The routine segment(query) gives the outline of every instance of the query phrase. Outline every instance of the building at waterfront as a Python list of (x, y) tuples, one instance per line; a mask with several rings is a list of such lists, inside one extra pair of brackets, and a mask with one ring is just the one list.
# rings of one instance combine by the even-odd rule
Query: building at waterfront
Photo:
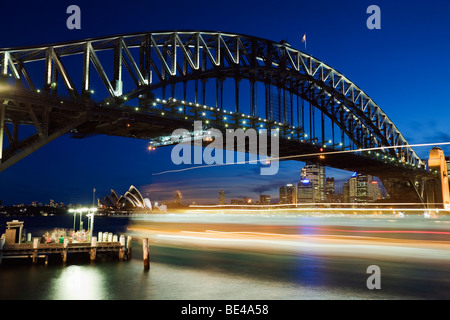
[(307, 162), (305, 166), (301, 170), (301, 177), (300, 181), (310, 181), (313, 187), (314, 191), (313, 200), (312, 202), (325, 202), (326, 194), (326, 174), (325, 167), (321, 165), (313, 163), (309, 163)]
[(177, 190), (174, 196), (174, 205), (179, 206), (181, 205), (182, 194), (181, 193), (179, 190)]
[(328, 177), (326, 178), (325, 197), (325, 201), (331, 203), (335, 202), (335, 182), (333, 177)]
[(99, 198), (98, 201), (98, 207), (105, 209), (117, 209), (121, 210), (136, 209), (152, 209), (152, 204), (148, 198), (143, 198), (141, 194), (136, 187), (132, 185), (127, 192), (123, 195), (119, 197), (112, 188), (110, 195), (106, 195), (103, 199)]
[(297, 202), (297, 187), (293, 184), (286, 184), (288, 185), (281, 186), (279, 190), (280, 205), (281, 204), (296, 204)]
[(225, 205), (225, 191), (223, 190), (219, 190), (219, 200), (218, 204), (221, 205)]
[(372, 176), (355, 172), (349, 180), (344, 184), (343, 189), (343, 201), (347, 203), (360, 203), (373, 202), (383, 198), (383, 197), (378, 181), (374, 180)]
[(243, 199), (231, 199), (231, 205), (243, 205), (245, 204), (245, 200)]
[(297, 194), (298, 203), (315, 203), (315, 197), (316, 195), (314, 183), (311, 180), (307, 179), (303, 179), (298, 183)]
[(259, 204), (264, 205), (270, 205), (271, 201), (271, 199), (270, 195), (262, 195), (264, 194), (260, 195), (260, 199)]

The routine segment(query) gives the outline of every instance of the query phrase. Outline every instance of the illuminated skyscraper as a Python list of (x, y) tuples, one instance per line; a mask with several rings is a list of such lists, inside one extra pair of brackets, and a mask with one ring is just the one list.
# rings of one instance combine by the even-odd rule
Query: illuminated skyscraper
[(181, 205), (182, 194), (181, 193), (179, 190), (177, 190), (174, 197), (174, 204), (177, 205)]
[(217, 204), (222, 205), (226, 204), (225, 203), (225, 191), (223, 190), (219, 190), (219, 203)]
[(378, 181), (372, 180), (368, 185), (368, 201), (376, 201), (380, 199), (382, 199), (382, 193), (379, 187)]
[(295, 185), (292, 184), (288, 184), (280, 187), (280, 191), (279, 193), (280, 199), (280, 203), (283, 204), (296, 204), (297, 202), (297, 189)]
[(335, 194), (335, 185), (334, 178), (328, 178), (327, 176), (326, 181), (326, 186), (325, 190), (326, 196), (325, 198), (326, 202), (334, 202)]
[(326, 175), (325, 171), (325, 167), (318, 164), (308, 163), (301, 169), (301, 181), (308, 180), (312, 183), (314, 190), (313, 202), (325, 202)]
[(346, 195), (344, 189), (344, 202), (363, 203), (375, 201), (381, 198), (381, 190), (379, 189), (378, 182), (373, 180), (373, 178), (371, 175), (367, 175), (355, 172), (349, 180), (347, 184), (348, 186), (348, 201), (345, 201)]
[(260, 195), (260, 204), (263, 205), (270, 205), (270, 195)]
[(312, 203), (316, 202), (315, 199), (315, 194), (316, 194), (313, 182), (307, 179), (303, 179), (299, 184), (298, 182), (298, 203)]

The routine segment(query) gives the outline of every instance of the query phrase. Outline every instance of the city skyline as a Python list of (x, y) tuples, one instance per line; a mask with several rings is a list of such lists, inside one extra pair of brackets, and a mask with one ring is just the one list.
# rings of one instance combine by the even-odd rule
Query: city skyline
[[(79, 1), (82, 17), (81, 30), (67, 30), (66, 25), (68, 3), (63, 1), (53, 4), (27, 3), (23, 15), (28, 22), (9, 31), (0, 42), (2, 48), (62, 42), (123, 33), (158, 30), (217, 30), (257, 36), (277, 41), (286, 40), (294, 47), (318, 58), (346, 75), (372, 97), (387, 114), (411, 144), (449, 142), (450, 138), (447, 127), (449, 118), (446, 90), (449, 84), (444, 75), (450, 70), (450, 44), (442, 39), (435, 31), (450, 28), (446, 14), (450, 9), (449, 2), (439, 1), (424, 5), (416, 3), (379, 1), (382, 17), (382, 29), (369, 31), (366, 26), (366, 9), (370, 3), (345, 1), (337, 4), (333, 0), (318, 4), (304, 3), (289, 4), (292, 10), (287, 11), (264, 0), (256, 6), (249, 1), (230, 1), (226, 6), (199, 1), (197, 6), (178, 3), (171, 9), (172, 20), (153, 15), (150, 23), (145, 12), (165, 12), (166, 4), (141, 2), (143, 10), (127, 14), (126, 9), (115, 3)], [(170, 162), (170, 147), (147, 151), (148, 141), (108, 136), (94, 136), (79, 140), (64, 136), (45, 146), (0, 174), (0, 198), (4, 205), (52, 199), (66, 203), (91, 203), (93, 187), (97, 189), (97, 194), (107, 194), (111, 188), (125, 192), (129, 185), (135, 185), (148, 197), (173, 199), (173, 193), (166, 195), (164, 190), (180, 190), (184, 200), (196, 197), (199, 202), (216, 199), (218, 190), (234, 189), (237, 195), (247, 192), (250, 197), (265, 193), (274, 195), (281, 184), (298, 182), (289, 180), (293, 175), (297, 178), (304, 163), (293, 161), (281, 162), (279, 173), (271, 178), (259, 176), (259, 168), (249, 165), (241, 165), (196, 169), (180, 173), (156, 174), (178, 168)], [(440, 61), (438, 74), (431, 68), (410, 68), (421, 63), (419, 57), (429, 56), (431, 51), (434, 61)], [(336, 179), (336, 184), (340, 185), (354, 173), (328, 169)], [(0, 24), (4, 29), (15, 23), (13, 15), (4, 17)], [(414, 148), (421, 158), (427, 159), (430, 147)], [(330, 36), (330, 26), (322, 21), (335, 21), (339, 31)], [(233, 7), (247, 9), (249, 16), (236, 15)], [(14, 4), (5, 3), (5, 11), (14, 11)], [(307, 50), (301, 40), (304, 34), (309, 38)], [(223, 15), (210, 15), (211, 11), (220, 9)], [(442, 146), (446, 155), (450, 155), (449, 146)], [(98, 13), (107, 17), (99, 22)]]

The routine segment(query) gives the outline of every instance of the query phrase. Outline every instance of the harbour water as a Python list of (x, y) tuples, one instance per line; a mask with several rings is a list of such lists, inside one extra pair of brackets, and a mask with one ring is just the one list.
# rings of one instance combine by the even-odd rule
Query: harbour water
[[(379, 215), (373, 216), (293, 214), (233, 214), (211, 213), (168, 214), (134, 217), (96, 217), (94, 232), (103, 231), (131, 235), (133, 239), (133, 258), (129, 261), (98, 260), (93, 262), (71, 260), (65, 265), (57, 263), (30, 265), (4, 263), (0, 269), (0, 300), (245, 300), (272, 300), (433, 299), (450, 299), (450, 287), (450, 219), (445, 215), (432, 220), (417, 216), (398, 218), (392, 215)], [(73, 216), (61, 217), (0, 217), (0, 233), (4, 232), (6, 221), (17, 219), (24, 222), (25, 230), (38, 237), (47, 229), (57, 227), (70, 228), (73, 224)], [(378, 265), (381, 271), (381, 289), (367, 289), (367, 267), (371, 265)], [(144, 270), (142, 260), (142, 245), (140, 241), (144, 236), (150, 240), (150, 270)]]

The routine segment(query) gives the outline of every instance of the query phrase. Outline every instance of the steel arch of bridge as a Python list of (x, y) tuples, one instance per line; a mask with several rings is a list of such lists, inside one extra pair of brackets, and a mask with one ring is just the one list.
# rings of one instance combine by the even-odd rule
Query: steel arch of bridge
[[(183, 87), (183, 97), (177, 101), (182, 108), (204, 106), (206, 102), (206, 82), (210, 79), (216, 79), (215, 111), (223, 112), (223, 80), (230, 78), (235, 80), (234, 115), (240, 114), (239, 95), (239, 82), (244, 78), (250, 83), (249, 116), (254, 126), (259, 121), (256, 91), (257, 83), (263, 83), (265, 90), (264, 121), (295, 134), (295, 138), (305, 143), (305, 124), (294, 118), (293, 106), (294, 96), (308, 103), (321, 112), (323, 133), (323, 115), (332, 121), (334, 140), (334, 125), (340, 128), (353, 144), (352, 149), (387, 147), (379, 152), (390, 160), (413, 169), (424, 170), (424, 165), (394, 124), (382, 110), (368, 95), (341, 73), (314, 57), (293, 48), (288, 44), (245, 35), (217, 32), (185, 31), (170, 31), (121, 35), (50, 45), (0, 50), (0, 72), (3, 85), (0, 90), (0, 98), (3, 102), (0, 108), (1, 126), (9, 141), (9, 146), (3, 153), (3, 160), (15, 157), (19, 160), (40, 146), (88, 121), (92, 110), (121, 107), (138, 99), (138, 105), (160, 106), (164, 109), (166, 90), (174, 98), (177, 84)], [(18, 141), (17, 126), (24, 123), (34, 125), (37, 131), (36, 135), (28, 141)], [(93, 99), (94, 77), (101, 80), (107, 95)], [(194, 102), (185, 102), (187, 82), (195, 81)], [(81, 55), (82, 64), (74, 71), (67, 60)], [(114, 63), (107, 67), (101, 55), (110, 52)], [(163, 99), (157, 99), (153, 93), (161, 89)], [(12, 133), (3, 122), (13, 123)], [(45, 67), (36, 71), (34, 65), (39, 63)], [(300, 106), (297, 99), (297, 119), (300, 114)], [(235, 124), (241, 124), (239, 119), (235, 116)], [(286, 106), (286, 91), (289, 96)], [(19, 117), (20, 113), (28, 115)], [(27, 147), (28, 151), (20, 153)]]

